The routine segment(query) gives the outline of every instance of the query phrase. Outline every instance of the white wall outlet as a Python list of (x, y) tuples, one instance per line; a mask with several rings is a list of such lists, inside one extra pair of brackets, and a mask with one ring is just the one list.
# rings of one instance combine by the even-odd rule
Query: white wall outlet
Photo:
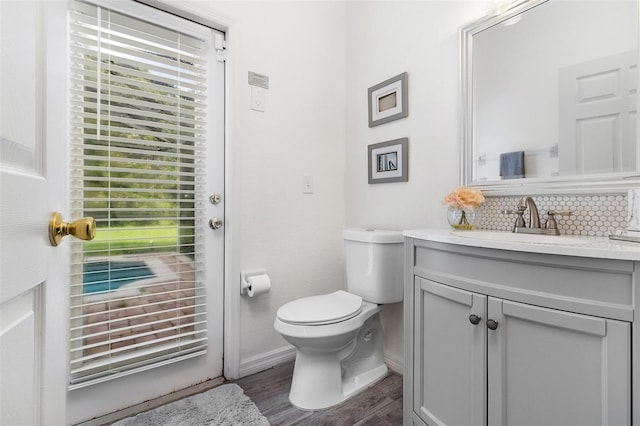
[(302, 189), (303, 194), (313, 194), (314, 192), (313, 176), (303, 176), (303, 191)]
[(256, 111), (265, 112), (266, 96), (266, 90), (262, 88), (251, 86), (251, 109)]

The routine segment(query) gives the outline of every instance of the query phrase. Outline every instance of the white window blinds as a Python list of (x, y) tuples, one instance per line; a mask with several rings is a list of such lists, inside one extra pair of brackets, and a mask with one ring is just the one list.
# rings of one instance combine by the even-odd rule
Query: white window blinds
[(195, 224), (202, 223), (205, 125), (207, 42), (185, 34), (90, 4), (73, 2), (70, 10), (72, 139), (71, 146), (71, 205), (73, 217), (92, 216), (98, 221), (95, 241), (72, 243), (70, 346), (71, 389), (202, 354), (207, 346), (205, 296), (202, 278), (202, 238)]

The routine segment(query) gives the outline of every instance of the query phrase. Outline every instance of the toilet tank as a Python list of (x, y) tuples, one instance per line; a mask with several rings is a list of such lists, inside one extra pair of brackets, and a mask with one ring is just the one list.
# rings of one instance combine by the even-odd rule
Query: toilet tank
[(366, 301), (379, 304), (399, 302), (403, 300), (403, 257), (404, 253), (402, 231), (359, 229), (345, 229), (343, 232), (345, 247), (347, 290), (351, 293), (361, 296)]

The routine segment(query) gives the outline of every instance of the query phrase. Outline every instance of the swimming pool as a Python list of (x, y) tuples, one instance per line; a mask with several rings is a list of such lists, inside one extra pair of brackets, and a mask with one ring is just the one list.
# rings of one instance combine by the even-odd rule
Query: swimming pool
[(100, 292), (113, 291), (124, 285), (138, 280), (150, 278), (155, 276), (145, 261), (114, 261), (102, 261), (87, 263), (84, 264), (83, 275), (83, 292), (86, 294)]

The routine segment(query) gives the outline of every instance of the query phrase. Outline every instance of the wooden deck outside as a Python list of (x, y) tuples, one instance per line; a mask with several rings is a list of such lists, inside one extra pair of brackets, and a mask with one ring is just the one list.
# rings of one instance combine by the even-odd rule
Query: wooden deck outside
[[(105, 353), (106, 358), (110, 351), (146, 342), (158, 341), (155, 345), (166, 343), (165, 338), (193, 331), (194, 299), (194, 273), (192, 267), (183, 256), (167, 254), (153, 256), (160, 260), (175, 273), (166, 280), (160, 278), (149, 284), (137, 289), (138, 294), (114, 300), (108, 300), (92, 303), (84, 307), (85, 334), (84, 345), (91, 345), (84, 352), (84, 357)], [(126, 349), (117, 352), (121, 354), (132, 351)], [(103, 357), (97, 357), (92, 360), (97, 360)], [(135, 283), (131, 288), (135, 289)]]

